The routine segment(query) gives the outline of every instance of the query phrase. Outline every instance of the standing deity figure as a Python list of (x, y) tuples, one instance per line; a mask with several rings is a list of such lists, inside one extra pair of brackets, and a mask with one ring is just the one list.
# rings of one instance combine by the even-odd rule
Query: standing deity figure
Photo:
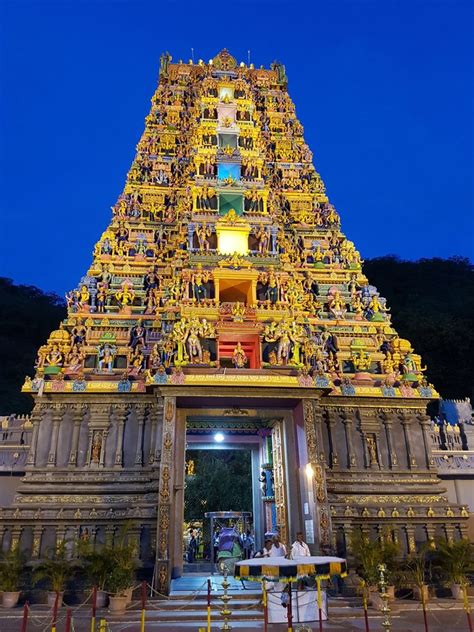
[(202, 264), (197, 264), (196, 269), (191, 278), (192, 292), (193, 299), (199, 301), (207, 298), (207, 291), (206, 284), (209, 280), (209, 272), (203, 270)]
[(259, 228), (255, 230), (255, 236), (258, 242), (258, 250), (259, 254), (263, 255), (267, 255), (270, 242), (271, 235), (270, 231), (270, 227), (264, 227), (262, 223)]
[(97, 286), (96, 304), (98, 313), (103, 313), (105, 312), (107, 297), (107, 286), (105, 283), (99, 282)]
[(129, 343), (130, 347), (134, 350), (138, 347), (145, 347), (145, 337), (146, 331), (142, 324), (142, 320), (139, 320), (136, 325), (131, 328), (130, 333), (130, 338)]
[(297, 364), (301, 364), (301, 345), (304, 338), (304, 331), (302, 327), (295, 322), (289, 323), (284, 319), (279, 323), (273, 322), (266, 326), (264, 333), (264, 339), (268, 342), (276, 342), (277, 346), (275, 358), (277, 365), (286, 365), (292, 363)]
[(91, 463), (99, 463), (102, 449), (102, 433), (95, 433), (94, 436), (91, 448)]
[(75, 345), (84, 345), (86, 340), (87, 329), (84, 325), (82, 319), (78, 319), (77, 324), (73, 328), (71, 333), (72, 335), (72, 343), (75, 347)]
[(188, 336), (187, 341), (187, 345), (189, 358), (192, 363), (196, 361), (196, 358), (199, 363), (202, 363), (203, 356), (202, 347), (199, 337), (200, 331), (200, 324), (198, 319), (192, 319), (190, 323)]
[(113, 366), (117, 350), (116, 346), (109, 343), (104, 343), (97, 348), (98, 366), (100, 372), (108, 371), (108, 373), (112, 373), (113, 369)]
[(244, 350), (241, 345), (240, 341), (239, 341), (233, 351), (232, 357), (232, 361), (236, 369), (240, 369), (245, 367), (248, 362), (248, 358)]
[(196, 228), (196, 234), (198, 239), (199, 245), (199, 250), (203, 252), (209, 251), (210, 247), (210, 243), (209, 238), (212, 234), (212, 229), (206, 225), (205, 221), (201, 226)]
[(266, 293), (267, 300), (274, 304), (278, 301), (278, 282), (275, 273), (271, 269), (268, 277), (268, 281)]

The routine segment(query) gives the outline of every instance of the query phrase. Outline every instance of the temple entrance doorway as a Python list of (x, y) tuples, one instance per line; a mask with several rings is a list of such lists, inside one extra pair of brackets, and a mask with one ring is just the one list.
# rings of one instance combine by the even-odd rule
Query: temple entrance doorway
[[(252, 389), (247, 397), (215, 396), (207, 391), (203, 397), (197, 388), (194, 396), (184, 395), (175, 399), (165, 398), (165, 419), (161, 471), (161, 497), (169, 498), (169, 519), (160, 517), (157, 538), (162, 551), (168, 550), (168, 568), (173, 586), (186, 577), (208, 576), (219, 571), (213, 566), (214, 553), (209, 521), (204, 520), (203, 515), (212, 511), (245, 511), (251, 514), (251, 533), (256, 551), (262, 548), (266, 534), (278, 532), (283, 542), (288, 543), (297, 531), (305, 528), (310, 545), (316, 509), (312, 480), (308, 473), (308, 458), (302, 400), (288, 396), (294, 392), (283, 389), (258, 397), (260, 389)], [(189, 557), (189, 542), (191, 535), (199, 535), (199, 542), (194, 543)], [(215, 473), (227, 470), (226, 474), (218, 476), (219, 484), (213, 482)], [(235, 490), (229, 491), (229, 478), (235, 480)], [(158, 563), (165, 567), (164, 555)], [(205, 564), (193, 568), (188, 564)], [(159, 530), (164, 522), (168, 528)]]
[[(254, 489), (253, 480), (259, 473), (255, 463), (254, 448), (251, 444), (241, 442), (237, 436), (229, 438), (221, 431), (217, 430), (211, 437), (201, 442), (192, 441), (193, 436), (188, 437), (185, 466), (184, 517), (183, 532), (183, 572), (215, 572), (217, 561), (217, 545), (220, 534), (235, 531), (245, 536), (249, 532), (253, 533), (253, 522), (254, 506), (259, 504), (258, 489)], [(240, 551), (245, 542), (236, 540), (236, 546)], [(246, 538), (245, 543), (246, 549), (253, 541)], [(254, 502), (254, 493), (258, 496)]]

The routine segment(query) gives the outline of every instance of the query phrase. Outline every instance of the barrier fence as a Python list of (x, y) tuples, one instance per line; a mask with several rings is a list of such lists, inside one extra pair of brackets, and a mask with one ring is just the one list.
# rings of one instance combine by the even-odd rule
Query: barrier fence
[[(75, 617), (83, 619), (86, 611), (90, 609), (90, 627), (81, 623), (81, 631), (89, 628), (91, 632), (119, 632), (136, 629), (137, 620), (124, 622), (110, 621), (108, 615), (97, 618), (97, 589), (93, 588), (82, 603), (72, 608), (65, 605), (57, 592), (54, 604), (49, 613), (42, 615), (32, 610), (28, 601), (24, 603), (19, 632), (77, 632), (74, 621)], [(125, 612), (137, 611), (140, 632), (146, 632), (147, 613), (171, 611), (167, 607), (163, 607), (164, 602), (169, 601), (170, 597), (159, 593), (144, 581), (133, 588), (133, 593), (140, 588), (140, 599), (127, 604)], [(263, 624), (264, 632), (269, 632), (269, 604), (277, 600), (281, 602), (283, 593), (287, 594), (287, 632), (295, 632), (291, 583), (283, 592), (268, 591), (265, 581), (262, 586), (262, 596), (254, 604), (245, 606), (246, 610), (260, 610)], [(201, 628), (197, 622), (195, 628), (201, 632), (211, 632), (213, 599), (211, 581), (207, 579), (191, 593), (183, 605), (173, 609), (174, 612), (186, 610), (205, 591), (206, 626)], [(421, 613), (425, 632), (429, 632), (430, 619), (439, 625), (443, 625), (442, 621), (437, 617), (436, 612), (458, 609), (458, 604), (442, 605), (438, 600), (436, 609), (430, 608), (430, 603), (423, 599), (417, 608), (409, 610), (413, 613)], [(451, 629), (462, 630), (461, 621), (464, 617), (467, 624), (466, 631), (473, 632), (472, 617), (466, 587), (463, 589), (463, 611), (456, 621), (451, 621)], [(323, 605), (321, 581), (317, 581), (314, 592), (319, 616), (319, 632), (324, 632)], [(362, 588), (362, 609), (366, 632), (379, 632), (379, 628), (371, 630), (369, 624), (368, 603), (366, 586)], [(154, 630), (162, 624), (164, 631), (170, 624), (154, 621)], [(214, 604), (217, 608), (217, 600), (222, 598), (218, 595), (214, 595)], [(384, 620), (381, 630), (390, 629)], [(148, 599), (154, 595), (160, 598), (155, 600)], [(399, 602), (410, 597), (409, 596), (396, 600)], [(238, 612), (239, 608), (235, 608), (233, 613)], [(222, 620), (214, 622), (218, 625)]]

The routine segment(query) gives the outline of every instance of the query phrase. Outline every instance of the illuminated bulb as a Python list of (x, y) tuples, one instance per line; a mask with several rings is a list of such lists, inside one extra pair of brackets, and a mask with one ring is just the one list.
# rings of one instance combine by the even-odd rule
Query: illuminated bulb
[(309, 479), (313, 478), (314, 472), (312, 465), (309, 463), (308, 463), (305, 468), (306, 474), (308, 478)]
[(223, 434), (224, 433), (218, 432), (214, 435), (214, 440), (219, 443), (221, 443), (223, 442), (225, 438)]

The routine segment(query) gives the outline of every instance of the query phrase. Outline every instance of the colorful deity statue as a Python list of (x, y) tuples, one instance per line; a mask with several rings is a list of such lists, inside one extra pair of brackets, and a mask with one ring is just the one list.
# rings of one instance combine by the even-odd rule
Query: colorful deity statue
[(240, 369), (245, 368), (248, 362), (248, 358), (242, 346), (240, 341), (239, 341), (233, 351), (232, 356), (232, 361), (236, 369)]
[(103, 372), (112, 373), (115, 359), (117, 352), (116, 346), (109, 343), (103, 343), (97, 347), (97, 351), (98, 367), (99, 372)]

